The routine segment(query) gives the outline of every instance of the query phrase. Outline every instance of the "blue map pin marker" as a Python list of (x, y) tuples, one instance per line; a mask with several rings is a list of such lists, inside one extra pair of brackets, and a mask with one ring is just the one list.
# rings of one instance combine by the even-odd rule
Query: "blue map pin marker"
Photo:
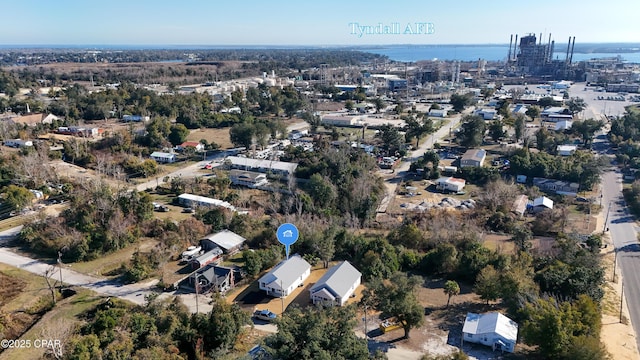
[(289, 258), (290, 246), (296, 242), (299, 236), (299, 232), (296, 226), (290, 223), (284, 223), (278, 227), (276, 235), (279, 242), (286, 246), (286, 255), (287, 259)]

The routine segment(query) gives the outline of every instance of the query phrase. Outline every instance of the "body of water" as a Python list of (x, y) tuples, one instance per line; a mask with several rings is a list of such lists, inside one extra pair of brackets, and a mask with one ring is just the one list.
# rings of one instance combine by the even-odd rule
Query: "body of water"
[[(435, 59), (446, 60), (475, 61), (481, 59), (492, 61), (505, 61), (507, 57), (509, 49), (509, 45), (409, 45), (404, 46), (384, 46), (365, 48), (359, 50), (376, 54), (385, 55), (392, 60), (406, 62), (412, 62), (422, 60), (431, 60)], [(620, 55), (625, 62), (640, 63), (640, 51), (636, 52), (620, 53), (580, 53), (574, 52), (573, 57), (573, 62), (595, 58), (614, 57)], [(566, 57), (566, 52), (554, 52), (554, 59), (564, 60)]]

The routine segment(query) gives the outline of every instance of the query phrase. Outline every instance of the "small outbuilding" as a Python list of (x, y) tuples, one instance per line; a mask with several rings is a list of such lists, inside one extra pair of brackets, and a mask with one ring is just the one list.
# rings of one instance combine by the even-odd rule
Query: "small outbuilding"
[(558, 145), (557, 148), (557, 152), (559, 156), (570, 156), (574, 154), (577, 150), (577, 146), (575, 145)]
[(436, 182), (436, 188), (442, 191), (457, 192), (462, 191), (466, 184), (466, 181), (463, 179), (452, 177), (440, 177)]
[(541, 212), (542, 211), (546, 209), (553, 209), (554, 201), (544, 196), (542, 196), (535, 199), (530, 203), (531, 211), (535, 213)]
[(494, 350), (504, 351), (512, 353), (514, 352), (517, 340), (518, 328), (518, 324), (512, 320), (498, 312), (492, 312), (483, 314), (468, 313), (465, 320), (463, 328), (463, 341), (471, 342), (489, 346)]

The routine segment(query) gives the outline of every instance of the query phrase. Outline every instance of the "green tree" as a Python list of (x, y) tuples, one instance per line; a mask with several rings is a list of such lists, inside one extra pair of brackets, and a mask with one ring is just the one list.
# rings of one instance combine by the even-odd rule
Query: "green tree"
[(458, 95), (460, 94), (453, 94), (452, 96), (451, 94), (450, 102), (453, 107), (453, 111), (459, 112), (463, 111), (465, 107), (471, 104), (472, 99), (470, 94)]
[(516, 114), (515, 118), (514, 127), (515, 138), (517, 142), (518, 141), (523, 137), (525, 129), (525, 118), (524, 116), (520, 114)]
[(311, 176), (307, 185), (307, 191), (313, 200), (315, 205), (316, 205), (323, 209), (328, 209), (332, 206), (337, 194), (334, 186), (327, 178), (323, 178), (320, 174), (316, 173)]
[(383, 143), (382, 147), (390, 154), (394, 154), (397, 150), (398, 151), (403, 142), (403, 139), (397, 127), (390, 125), (386, 124), (380, 127), (380, 131), (377, 136), (381, 139)]
[(475, 115), (465, 115), (462, 120), (462, 124), (459, 132), (457, 135), (461, 145), (470, 148), (476, 147), (482, 144), (483, 137), (486, 130), (486, 126), (485, 122), (481, 116)]
[(281, 318), (277, 320), (278, 332), (265, 338), (264, 345), (269, 355), (275, 359), (291, 360), (304, 359), (346, 359), (363, 360), (370, 359), (366, 340), (356, 336), (353, 329), (356, 324), (356, 314), (354, 306), (345, 307), (333, 307), (326, 309), (307, 307), (304, 311), (297, 307), (293, 307), (285, 312)]
[(20, 186), (14, 185), (10, 185), (5, 188), (4, 195), (4, 201), (11, 209), (15, 210), (19, 210), (23, 208), (30, 203), (34, 197), (34, 194), (26, 188)]
[(232, 126), (229, 133), (231, 142), (236, 146), (240, 146), (250, 148), (253, 142), (253, 138), (255, 129), (254, 129), (253, 125), (247, 123), (235, 124), (237, 125)]
[(460, 288), (458, 283), (452, 280), (449, 280), (445, 282), (443, 290), (444, 292), (448, 297), (447, 304), (446, 306), (448, 307), (450, 303), (452, 296), (457, 296), (460, 292)]
[(538, 100), (538, 105), (543, 108), (545, 108), (555, 106), (560, 106), (561, 104), (561, 102), (554, 100), (553, 97), (544, 97)]
[(537, 106), (529, 106), (525, 113), (525, 115), (529, 116), (530, 117), (533, 122), (537, 116), (538, 117), (540, 114), (540, 108)]
[(408, 143), (412, 138), (416, 138), (416, 147), (419, 147), (419, 142), (421, 137), (434, 131), (433, 122), (429, 119), (424, 120), (422, 123), (412, 117), (406, 120), (407, 125), (405, 130), (406, 132), (406, 139)]
[(506, 135), (506, 133), (503, 128), (503, 122), (499, 120), (494, 120), (489, 126), (489, 134), (494, 142), (497, 142)]
[(373, 280), (370, 287), (366, 289), (362, 301), (372, 305), (376, 309), (382, 312), (382, 316), (387, 317), (395, 317), (403, 326), (405, 334), (404, 337), (408, 339), (411, 329), (421, 326), (424, 322), (424, 309), (419, 303), (415, 294), (415, 289), (421, 282), (420, 277), (409, 277), (405, 274), (400, 272), (395, 272), (390, 278), (386, 280), (379, 278)]
[(604, 126), (604, 122), (601, 120), (597, 121), (593, 119), (587, 119), (583, 121), (578, 121), (574, 122), (571, 128), (571, 133), (579, 134), (582, 138), (585, 147), (591, 143), (596, 132)]
[(182, 144), (186, 139), (190, 132), (185, 125), (181, 124), (175, 124), (171, 126), (171, 128), (170, 132), (168, 136), (168, 140), (175, 146), (176, 145)]
[(376, 113), (377, 113), (381, 112), (379, 111), (386, 107), (386, 104), (381, 98), (377, 97), (372, 100), (376, 109)]
[(232, 348), (238, 339), (245, 326), (251, 323), (250, 315), (236, 304), (230, 304), (219, 295), (213, 301), (213, 307), (210, 313), (203, 319), (204, 315), (195, 314), (195, 326), (203, 340), (205, 350), (228, 350)]
[(346, 100), (345, 105), (345, 109), (348, 111), (352, 111), (354, 108), (354, 104), (352, 100)]
[(567, 101), (566, 100), (566, 104), (573, 116), (574, 115), (582, 111), (586, 108), (586, 104), (584, 100), (584, 99), (577, 97), (573, 97)]
[(476, 279), (476, 282), (474, 286), (474, 292), (478, 294), (480, 298), (484, 300), (489, 304), (490, 301), (495, 301), (500, 297), (501, 291), (500, 285), (501, 281), (500, 275), (496, 269), (491, 265), (489, 265), (483, 268)]

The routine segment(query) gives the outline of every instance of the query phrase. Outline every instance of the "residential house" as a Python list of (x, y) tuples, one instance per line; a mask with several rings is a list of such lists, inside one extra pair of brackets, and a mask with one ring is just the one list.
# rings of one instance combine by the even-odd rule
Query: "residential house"
[(204, 267), (199, 269), (189, 276), (188, 281), (189, 286), (194, 288), (199, 294), (204, 294), (213, 291), (224, 294), (235, 286), (234, 270), (227, 267), (217, 266), (209, 264)]
[(526, 116), (526, 113), (528, 109), (526, 105), (524, 104), (516, 104), (511, 111), (513, 115), (520, 114)]
[(155, 151), (157, 152), (153, 152), (150, 156), (150, 158), (160, 163), (171, 163), (175, 162), (177, 158), (175, 153), (171, 153), (163, 152)]
[[(497, 350), (513, 353), (517, 342), (518, 324), (507, 317), (497, 312), (492, 312), (483, 314), (468, 313), (465, 320), (463, 328), (463, 341), (481, 344), (491, 347), (494, 351)], [(553, 339), (548, 340), (553, 342)]]
[(484, 109), (479, 109), (475, 111), (475, 114), (480, 116), (485, 120), (493, 120), (495, 119), (497, 115), (497, 111), (495, 109), (491, 109), (483, 108)]
[(265, 291), (268, 295), (276, 297), (286, 297), (305, 281), (310, 276), (311, 265), (299, 256), (295, 255), (281, 262), (265, 275), (259, 279), (259, 288)]
[(216, 247), (192, 259), (190, 263), (193, 269), (199, 269), (207, 265), (212, 263), (216, 263), (222, 260), (223, 251), (218, 247)]
[(574, 119), (572, 118), (574, 117), (570, 114), (551, 114), (547, 116), (549, 117), (544, 118), (543, 120), (547, 122), (556, 123), (560, 121), (565, 121)]
[(440, 177), (436, 182), (436, 188), (441, 191), (458, 192), (462, 190), (466, 184), (466, 181), (463, 179), (451, 177)]
[(547, 192), (553, 192), (560, 195), (577, 196), (579, 188), (579, 184), (563, 181), (537, 177), (533, 177), (533, 185), (537, 187), (541, 190)]
[(332, 305), (343, 306), (361, 283), (361, 273), (347, 261), (343, 262), (329, 269), (313, 286), (310, 290), (310, 298), (314, 304)]
[(433, 109), (428, 111), (428, 116), (435, 117), (445, 118), (448, 114), (448, 110), (444, 109)]
[(575, 145), (558, 145), (557, 148), (557, 152), (559, 156), (570, 156), (574, 154), (577, 150), (577, 146)]
[(195, 208), (196, 207), (202, 207), (206, 208), (221, 207), (228, 209), (232, 211), (237, 212), (236, 208), (228, 202), (217, 199), (210, 198), (202, 196), (190, 194), (185, 193), (178, 196), (178, 203), (183, 206)]
[(247, 240), (245, 238), (229, 230), (223, 230), (217, 233), (207, 235), (200, 240), (200, 245), (206, 252), (217, 247), (221, 248), (226, 254), (230, 255), (235, 253), (239, 251)]
[(574, 121), (570, 120), (564, 119), (565, 120), (560, 120), (555, 123), (555, 128), (554, 126), (555, 131), (562, 131), (571, 129), (573, 122)]
[(204, 150), (204, 144), (197, 142), (190, 141), (186, 141), (176, 147), (178, 151), (183, 151), (187, 149), (185, 148), (191, 147), (195, 148), (195, 152), (200, 152)]
[(549, 107), (545, 109), (540, 113), (541, 118), (544, 120), (548, 119), (550, 116), (565, 115), (571, 115), (571, 113), (568, 108), (562, 107)]
[(229, 178), (234, 186), (235, 185), (245, 186), (250, 188), (254, 188), (268, 185), (266, 174), (262, 173), (248, 171), (236, 170), (231, 170), (229, 173)]
[(537, 213), (548, 209), (550, 210), (554, 208), (553, 207), (554, 201), (544, 196), (542, 196), (533, 200), (529, 205), (530, 208), (533, 213)]
[(469, 167), (479, 167), (483, 166), (483, 164), (486, 158), (486, 151), (483, 149), (468, 149), (463, 155), (460, 160), (460, 168)]

